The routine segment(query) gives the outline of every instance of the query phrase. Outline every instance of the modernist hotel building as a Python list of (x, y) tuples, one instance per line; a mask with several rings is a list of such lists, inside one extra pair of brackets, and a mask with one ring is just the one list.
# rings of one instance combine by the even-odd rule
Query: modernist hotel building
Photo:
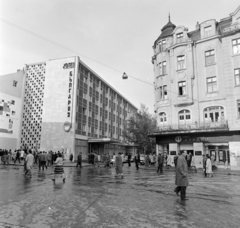
[(157, 150), (169, 154), (171, 158), (181, 150), (186, 150), (195, 156), (195, 163), (197, 167), (202, 167), (202, 154), (209, 154), (214, 157), (219, 167), (226, 167), (227, 164), (233, 169), (240, 169), (240, 6), (236, 10), (227, 17), (220, 20), (219, 22), (214, 19), (207, 20), (201, 23), (197, 23), (195, 30), (190, 31), (184, 26), (177, 26), (172, 23), (169, 16), (169, 21), (161, 30), (161, 34), (154, 43), (153, 48), (154, 54), (152, 60), (154, 67), (155, 93), (155, 111), (158, 117), (158, 129), (149, 136), (156, 138), (157, 146)]
[(122, 134), (123, 130), (128, 118), (136, 113), (137, 108), (85, 64), (81, 61), (79, 57), (70, 57), (68, 58), (56, 59), (34, 64), (27, 64), (24, 70), (18, 70), (18, 73), (0, 76), (0, 148), (5, 149), (14, 149), (26, 147), (36, 150), (47, 151), (62, 151), (68, 155), (73, 152), (75, 159), (81, 151), (83, 154), (83, 158), (87, 158), (88, 153), (92, 151), (101, 154), (109, 153), (128, 152), (132, 151), (134, 147), (125, 143)]

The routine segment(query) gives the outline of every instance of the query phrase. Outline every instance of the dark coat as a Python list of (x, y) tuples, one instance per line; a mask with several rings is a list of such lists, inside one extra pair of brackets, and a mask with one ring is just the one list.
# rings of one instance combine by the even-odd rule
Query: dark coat
[(181, 155), (178, 157), (176, 171), (176, 175), (175, 184), (178, 186), (186, 186), (186, 188), (189, 184), (188, 177), (188, 167), (187, 162), (184, 156), (185, 155)]
[(164, 160), (164, 156), (160, 154), (158, 156), (158, 164), (163, 164)]

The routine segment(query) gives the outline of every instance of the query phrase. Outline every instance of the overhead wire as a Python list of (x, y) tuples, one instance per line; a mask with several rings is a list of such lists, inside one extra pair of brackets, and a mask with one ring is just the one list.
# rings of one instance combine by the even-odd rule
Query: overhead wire
[[(17, 25), (2, 18), (0, 18), (0, 22), (1, 20), (2, 22), (18, 29), (31, 35), (48, 42), (52, 44), (61, 48), (77, 54), (88, 59), (106, 67), (115, 71), (118, 72), (122, 73), (124, 71), (120, 71), (120, 70), (110, 66), (106, 64), (92, 58), (81, 53), (63, 45), (56, 42), (38, 34), (22, 27)], [(132, 76), (132, 75), (127, 74), (127, 76), (136, 80), (140, 81), (144, 83), (152, 86), (156, 89), (155, 85), (140, 79)], [(178, 96), (179, 94), (169, 90), (166, 91), (173, 94), (174, 94)], [(194, 99), (193, 97), (190, 97), (192, 100), (199, 101), (198, 99)], [(232, 96), (231, 94), (230, 96)]]
[[(17, 25), (2, 18), (0, 18), (0, 22), (1, 20), (2, 22), (18, 29), (31, 35), (48, 42), (63, 49), (64, 49), (77, 54), (88, 59), (93, 61), (97, 63), (113, 70), (118, 72), (123, 73), (123, 71), (121, 71), (108, 65), (94, 59), (81, 53), (63, 45), (56, 42), (38, 34)], [(137, 80), (152, 86), (154, 86), (154, 85), (150, 83), (140, 79), (132, 76), (128, 74), (127, 73), (128, 77), (129, 77)]]

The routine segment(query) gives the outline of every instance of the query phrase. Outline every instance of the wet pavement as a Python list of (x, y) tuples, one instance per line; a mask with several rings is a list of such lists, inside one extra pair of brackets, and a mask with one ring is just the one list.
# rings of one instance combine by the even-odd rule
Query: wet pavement
[(115, 168), (107, 169), (102, 167), (98, 168), (88, 167), (79, 168), (71, 167), (64, 168), (67, 178), (64, 184), (61, 179), (57, 179), (55, 184), (51, 181), (53, 169), (49, 168), (45, 171), (38, 171), (37, 166), (33, 170), (33, 178), (26, 178), (23, 174), (23, 166), (0, 166), (0, 227), (16, 228), (23, 227), (35, 228), (60, 227), (68, 228), (73, 227), (122, 228), (129, 227), (150, 228), (154, 227), (173, 228), (191, 227), (198, 228), (224, 228), (231, 227), (236, 228), (240, 227), (240, 176), (215, 174), (213, 178), (204, 178), (201, 172), (190, 174), (190, 185), (187, 190), (188, 201), (182, 202), (173, 191), (174, 187), (174, 171), (165, 171), (163, 175), (158, 175), (155, 170), (142, 167), (137, 172), (133, 165), (129, 168), (126, 163), (123, 168), (125, 179), (115, 178)]

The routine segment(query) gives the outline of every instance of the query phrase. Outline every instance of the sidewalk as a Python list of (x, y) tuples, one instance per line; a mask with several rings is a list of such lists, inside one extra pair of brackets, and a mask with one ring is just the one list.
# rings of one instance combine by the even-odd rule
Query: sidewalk
[[(219, 169), (213, 170), (213, 172), (216, 176), (217, 174), (224, 175), (240, 175), (240, 170), (234, 170), (221, 168), (217, 168)], [(153, 166), (147, 167), (144, 165), (139, 165), (139, 168), (143, 169), (156, 170), (157, 170), (157, 166)], [(167, 169), (164, 165), (163, 170), (163, 171), (170, 172), (175, 172), (175, 168), (172, 167)], [(204, 171), (201, 169), (197, 169), (197, 173), (201, 173)], [(190, 171), (190, 173), (192, 173), (195, 171)]]

